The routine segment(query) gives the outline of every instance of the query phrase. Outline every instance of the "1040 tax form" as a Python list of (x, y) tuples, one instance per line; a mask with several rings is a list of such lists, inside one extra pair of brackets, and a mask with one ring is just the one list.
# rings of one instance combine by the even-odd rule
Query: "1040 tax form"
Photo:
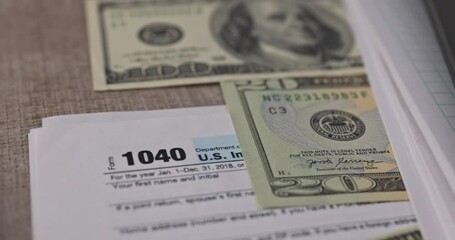
[(172, 110), (149, 112), (129, 112), (94, 114), (78, 116), (73, 119), (65, 117), (44, 120), (43, 128), (32, 130), (29, 136), (30, 144), (30, 173), (32, 185), (32, 206), (34, 239), (208, 239), (366, 239), (381, 235), (388, 231), (397, 231), (416, 225), (416, 220), (409, 202), (312, 206), (291, 208), (259, 209), (256, 203), (249, 178), (243, 160), (243, 156), (230, 119), (224, 106), (216, 107)]

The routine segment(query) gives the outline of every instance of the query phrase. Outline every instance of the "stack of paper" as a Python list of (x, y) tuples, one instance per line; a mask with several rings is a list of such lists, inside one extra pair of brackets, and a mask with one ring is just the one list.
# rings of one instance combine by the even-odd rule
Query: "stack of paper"
[(428, 239), (451, 239), (455, 234), (455, 209), (452, 204), (455, 197), (455, 162), (453, 157), (455, 153), (455, 91), (441, 53), (427, 17), (423, 4), (419, 1), (408, 0), (400, 1), (387, 0), (383, 1), (347, 1), (354, 16), (358, 34), (371, 82), (378, 101), (380, 110), (397, 156), (397, 160), (424, 235)]
[(415, 226), (416, 220), (408, 202), (336, 205), (270, 209), (261, 209), (257, 206), (243, 159), (231, 121), (224, 106), (145, 112), (127, 112), (88, 114), (55, 117), (44, 119), (42, 128), (32, 130), (29, 136), (34, 239), (241, 239), (365, 239), (383, 235), (387, 232), (402, 232)]

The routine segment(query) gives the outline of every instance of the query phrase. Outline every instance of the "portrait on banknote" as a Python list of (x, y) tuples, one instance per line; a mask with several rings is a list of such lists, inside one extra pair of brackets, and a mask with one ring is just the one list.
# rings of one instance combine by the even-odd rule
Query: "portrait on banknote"
[(259, 0), (247, 1), (242, 0), (231, 2), (226, 2), (214, 16), (214, 27), (217, 40), (225, 49), (243, 60), (254, 62), (272, 67), (298, 69), (321, 66), (331, 61), (344, 60), (354, 45), (352, 33), (348, 23), (335, 14), (331, 9), (321, 6), (317, 2), (292, 0), (281, 1), (269, 0)]

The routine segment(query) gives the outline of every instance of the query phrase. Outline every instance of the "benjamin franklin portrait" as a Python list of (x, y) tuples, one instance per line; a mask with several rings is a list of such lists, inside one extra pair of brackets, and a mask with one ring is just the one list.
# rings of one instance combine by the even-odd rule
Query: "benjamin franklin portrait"
[(222, 47), (243, 61), (255, 63), (275, 68), (300, 69), (320, 68), (328, 63), (343, 60), (349, 53), (353, 47), (353, 38), (351, 30), (347, 22), (337, 15), (331, 8), (321, 5), (317, 1), (299, 0), (236, 0), (229, 1), (216, 12), (212, 19), (212, 27), (215, 37)]

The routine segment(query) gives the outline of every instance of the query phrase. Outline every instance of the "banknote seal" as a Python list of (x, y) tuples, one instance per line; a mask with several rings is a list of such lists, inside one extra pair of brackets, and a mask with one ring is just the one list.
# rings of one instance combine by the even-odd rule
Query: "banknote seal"
[(315, 131), (320, 135), (326, 138), (339, 141), (349, 141), (357, 139), (361, 137), (365, 132), (365, 125), (361, 119), (354, 115), (350, 113), (344, 111), (336, 110), (326, 110), (315, 113), (310, 120), (313, 130)]
[(183, 32), (179, 27), (172, 24), (164, 23), (157, 23), (149, 25), (142, 28), (139, 32), (138, 36), (141, 41), (147, 44), (154, 45), (167, 45), (175, 43), (179, 41), (183, 36)]

